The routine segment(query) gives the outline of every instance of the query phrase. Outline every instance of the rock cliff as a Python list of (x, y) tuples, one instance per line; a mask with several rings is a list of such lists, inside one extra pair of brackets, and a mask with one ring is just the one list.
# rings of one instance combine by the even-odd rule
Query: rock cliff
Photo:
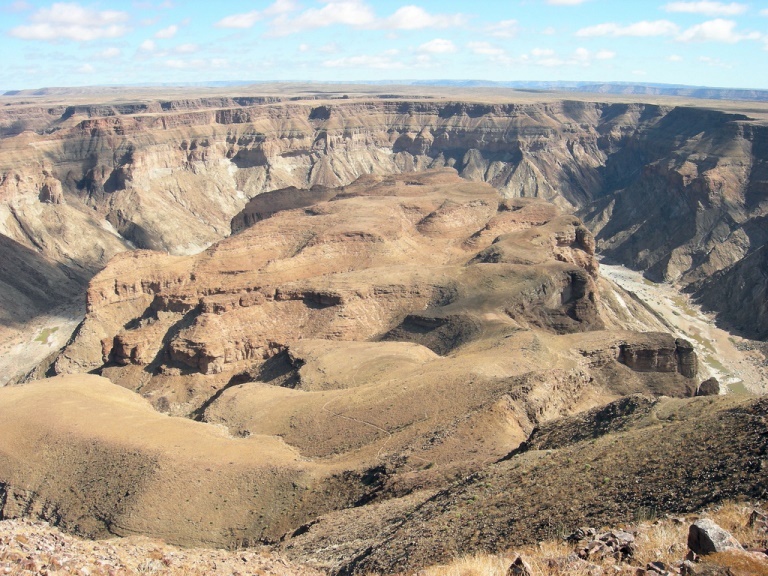
[[(598, 248), (608, 257), (646, 271), (653, 278), (695, 282), (735, 264), (768, 241), (762, 224), (766, 211), (766, 127), (742, 114), (679, 106), (573, 101), (498, 103), (366, 99), (276, 102), (274, 97), (204, 98), (112, 104), (39, 107), (23, 101), (4, 107), (0, 120), (9, 126), (22, 122), (27, 129), (0, 139), (0, 232), (63, 263), (99, 269), (113, 253), (129, 246), (186, 254), (200, 251), (242, 224), (230, 221), (258, 194), (291, 186), (301, 189), (342, 186), (365, 174), (390, 174), (447, 166), (454, 167), (465, 179), (490, 183), (506, 197), (540, 197), (569, 210), (578, 210), (596, 235)], [(63, 221), (90, 242), (56, 242)], [(117, 232), (120, 237), (107, 238), (105, 229)]]

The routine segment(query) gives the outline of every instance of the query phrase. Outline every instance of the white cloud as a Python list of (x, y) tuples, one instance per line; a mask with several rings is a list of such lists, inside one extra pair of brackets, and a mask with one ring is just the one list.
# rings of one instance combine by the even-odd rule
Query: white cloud
[(33, 6), (27, 2), (23, 0), (18, 0), (11, 3), (7, 8), (8, 11), (15, 12), (20, 12), (28, 10), (32, 10)]
[(555, 51), (551, 49), (535, 48), (531, 50), (531, 55), (538, 58), (545, 57), (550, 57), (555, 55)]
[(744, 40), (759, 40), (762, 36), (756, 32), (741, 34), (735, 32), (736, 22), (731, 20), (715, 19), (691, 27), (678, 36), (678, 40), (682, 42), (712, 42), (735, 43)]
[(466, 45), (472, 52), (478, 55), (495, 56), (501, 56), (505, 54), (505, 50), (498, 47), (494, 46), (488, 42), (470, 42)]
[(130, 19), (128, 13), (114, 10), (97, 11), (89, 8), (85, 8), (76, 3), (62, 3), (53, 3), (50, 7), (39, 9), (29, 17), (29, 24), (18, 26), (10, 30), (11, 35), (18, 38), (30, 40), (58, 41), (60, 40), (89, 41), (107, 38), (116, 38), (124, 35), (130, 30), (125, 23)]
[(121, 50), (115, 47), (111, 47), (103, 50), (97, 53), (97, 58), (108, 59), (112, 59), (121, 56)]
[(307, 30), (339, 24), (355, 27), (363, 27), (372, 26), (376, 20), (375, 15), (370, 7), (360, 0), (330, 0), (322, 8), (306, 10), (292, 19), (283, 14), (272, 21), (272, 36), (282, 36)]
[(297, 3), (293, 0), (276, 0), (274, 3), (262, 11), (255, 10), (249, 12), (236, 14), (224, 17), (215, 24), (216, 27), (223, 28), (234, 28), (243, 29), (252, 27), (266, 16), (278, 16), (283, 15), (298, 9)]
[(333, 42), (329, 42), (316, 48), (314, 48), (310, 45), (306, 43), (301, 43), (298, 47), (299, 52), (305, 53), (308, 52), (316, 52), (328, 54), (332, 54), (337, 53), (340, 51), (337, 43)]
[(151, 52), (155, 50), (156, 50), (156, 43), (152, 40), (148, 39), (144, 41), (139, 45), (139, 49), (146, 52)]
[(704, 0), (706, 1), (691, 1), (671, 2), (665, 5), (663, 9), (668, 12), (701, 14), (707, 16), (733, 16), (743, 14), (749, 7), (745, 4), (735, 3), (735, 2), (727, 4), (720, 2)]
[(590, 53), (586, 48), (580, 47), (575, 50), (573, 57), (577, 60), (581, 62), (587, 62), (590, 58)]
[(703, 63), (713, 67), (717, 67), (729, 69), (733, 66), (724, 62), (720, 59), (706, 56), (701, 56), (697, 59)]
[(189, 60), (173, 59), (165, 60), (165, 64), (168, 68), (184, 70), (191, 69), (197, 70), (202, 69), (224, 68), (229, 66), (228, 60), (224, 59), (195, 59)]
[(675, 54), (671, 54), (667, 59), (668, 61), (673, 62), (680, 62), (684, 60), (682, 56)]
[(317, 50), (318, 52), (330, 54), (337, 53), (340, 51), (338, 44), (335, 42), (330, 42), (320, 46)]
[(262, 13), (258, 11), (250, 11), (252, 12), (231, 15), (223, 18), (216, 23), (214, 27), (225, 28), (250, 28), (258, 21), (262, 19)]
[(585, 2), (585, 0), (547, 0), (547, 4), (554, 5), (577, 5), (581, 4)]
[(165, 1), (154, 4), (153, 2), (145, 1), (133, 1), (132, 4), (135, 9), (142, 10), (158, 10), (171, 9), (175, 7), (174, 1), (170, 0)]
[(197, 52), (199, 48), (197, 44), (191, 43), (186, 43), (175, 47), (173, 51), (178, 54), (188, 54), (192, 53)]
[(155, 33), (154, 37), (160, 39), (168, 39), (174, 37), (178, 31), (178, 25), (171, 25), (166, 28), (160, 30)]
[(570, 55), (562, 56), (558, 54), (555, 50), (547, 48), (535, 48), (531, 50), (529, 54), (524, 55), (518, 59), (518, 62), (546, 67), (589, 67), (597, 60), (605, 61), (614, 58), (616, 54), (613, 51), (603, 50), (594, 53), (583, 47), (578, 47)]
[(543, 29), (542, 32), (543, 35), (552, 35), (556, 34), (556, 30), (555, 28), (550, 26)]
[(616, 37), (628, 36), (637, 37), (644, 37), (673, 35), (678, 33), (679, 29), (677, 25), (670, 21), (666, 20), (659, 20), (655, 21), (642, 21), (624, 26), (614, 23), (606, 23), (580, 29), (576, 32), (576, 36), (583, 37), (611, 36)]
[(506, 20), (488, 26), (486, 30), (489, 35), (500, 38), (512, 38), (518, 33), (518, 24), (517, 20), (512, 19)]
[(763, 16), (768, 16), (768, 9), (763, 9), (760, 11), (760, 15)]
[(293, 0), (277, 0), (263, 11), (265, 15), (276, 15), (290, 12), (298, 10), (298, 4)]
[(414, 5), (408, 5), (400, 8), (391, 16), (383, 20), (377, 27), (389, 29), (397, 29), (408, 30), (428, 28), (448, 28), (462, 25), (465, 21), (465, 17), (460, 14), (430, 14), (422, 8)]
[(377, 18), (372, 8), (362, 0), (324, 0), (325, 5), (321, 8), (308, 9), (292, 18), (284, 14), (280, 15), (271, 22), (273, 36), (281, 36), (313, 29), (335, 25), (343, 25), (365, 29), (414, 30), (429, 28), (440, 29), (464, 25), (466, 18), (463, 14), (432, 14), (418, 6), (412, 5), (402, 6), (387, 18)]
[(90, 64), (84, 64), (78, 68), (77, 71), (78, 73), (87, 74), (91, 74), (95, 72), (95, 71), (94, 67)]
[[(331, 68), (364, 68), (387, 69), (394, 69), (405, 68), (402, 63), (383, 56), (372, 56), (364, 55), (360, 56), (347, 57), (334, 60), (324, 61), (323, 66)], [(422, 63), (428, 60), (422, 59)], [(428, 59), (428, 56), (423, 55)]]
[(442, 39), (435, 39), (419, 46), (418, 51), (425, 53), (438, 54), (453, 53), (457, 51), (456, 46), (450, 40)]

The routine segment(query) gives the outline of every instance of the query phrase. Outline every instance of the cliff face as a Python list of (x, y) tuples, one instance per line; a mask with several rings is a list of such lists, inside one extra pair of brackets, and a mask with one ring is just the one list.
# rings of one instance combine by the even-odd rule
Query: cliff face
[[(184, 254), (195, 253), (230, 233), (233, 219), (253, 196), (291, 186), (301, 189), (342, 186), (365, 174), (390, 174), (451, 166), (465, 179), (490, 183), (505, 197), (540, 197), (581, 215), (596, 235), (598, 249), (610, 258), (646, 271), (650, 277), (692, 283), (727, 268), (768, 241), (764, 219), (768, 209), (768, 129), (739, 115), (703, 109), (649, 105), (560, 101), (541, 103), (493, 104), (428, 101), (387, 101), (279, 102), (257, 97), (196, 99), (111, 105), (41, 107), (29, 105), (8, 106), (0, 115), (0, 122), (12, 136), (0, 139), (0, 232), (58, 261), (98, 271), (114, 253), (132, 246)], [(63, 225), (81, 240), (58, 241)]]
[(740, 261), (710, 278), (693, 286), (696, 295), (707, 308), (718, 311), (721, 319), (725, 321), (729, 329), (748, 337), (763, 340), (768, 339), (768, 246), (764, 245)]

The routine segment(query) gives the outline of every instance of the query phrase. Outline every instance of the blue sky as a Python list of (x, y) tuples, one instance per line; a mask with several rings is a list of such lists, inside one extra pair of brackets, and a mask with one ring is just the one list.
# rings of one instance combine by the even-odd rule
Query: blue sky
[(167, 82), (302, 80), (327, 81), (406, 79), (553, 80), (651, 82), (768, 89), (768, 0), (746, 2), (618, 0), (353, 0), (185, 1), (177, 0), (69, 2), (0, 1), (0, 52), (3, 56), (0, 89)]

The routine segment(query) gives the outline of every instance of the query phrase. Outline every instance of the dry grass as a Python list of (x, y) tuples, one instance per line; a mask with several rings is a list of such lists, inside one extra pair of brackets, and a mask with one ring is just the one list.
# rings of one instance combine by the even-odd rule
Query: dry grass
[[(562, 540), (550, 540), (497, 555), (476, 554), (458, 559), (448, 564), (431, 567), (418, 573), (419, 576), (506, 576), (509, 565), (519, 553), (537, 574), (543, 576), (586, 576), (593, 573), (595, 564), (603, 569), (610, 568), (616, 573), (629, 572), (630, 567), (644, 567), (651, 562), (661, 562), (670, 565), (683, 560), (687, 552), (687, 538), (689, 526), (698, 516), (689, 516), (685, 520), (668, 518), (651, 522), (644, 522), (628, 528), (636, 533), (636, 554), (627, 564), (617, 563), (613, 558), (584, 562), (574, 559), (575, 547)], [(733, 534), (745, 547), (765, 547), (768, 542), (768, 535), (757, 527), (749, 527), (749, 516), (756, 506), (734, 503), (728, 503), (716, 509), (703, 512), (700, 516), (712, 518), (716, 523)], [(722, 553), (707, 557), (708, 562), (729, 567), (734, 574), (768, 575), (768, 556), (764, 562), (758, 557), (742, 553)]]

